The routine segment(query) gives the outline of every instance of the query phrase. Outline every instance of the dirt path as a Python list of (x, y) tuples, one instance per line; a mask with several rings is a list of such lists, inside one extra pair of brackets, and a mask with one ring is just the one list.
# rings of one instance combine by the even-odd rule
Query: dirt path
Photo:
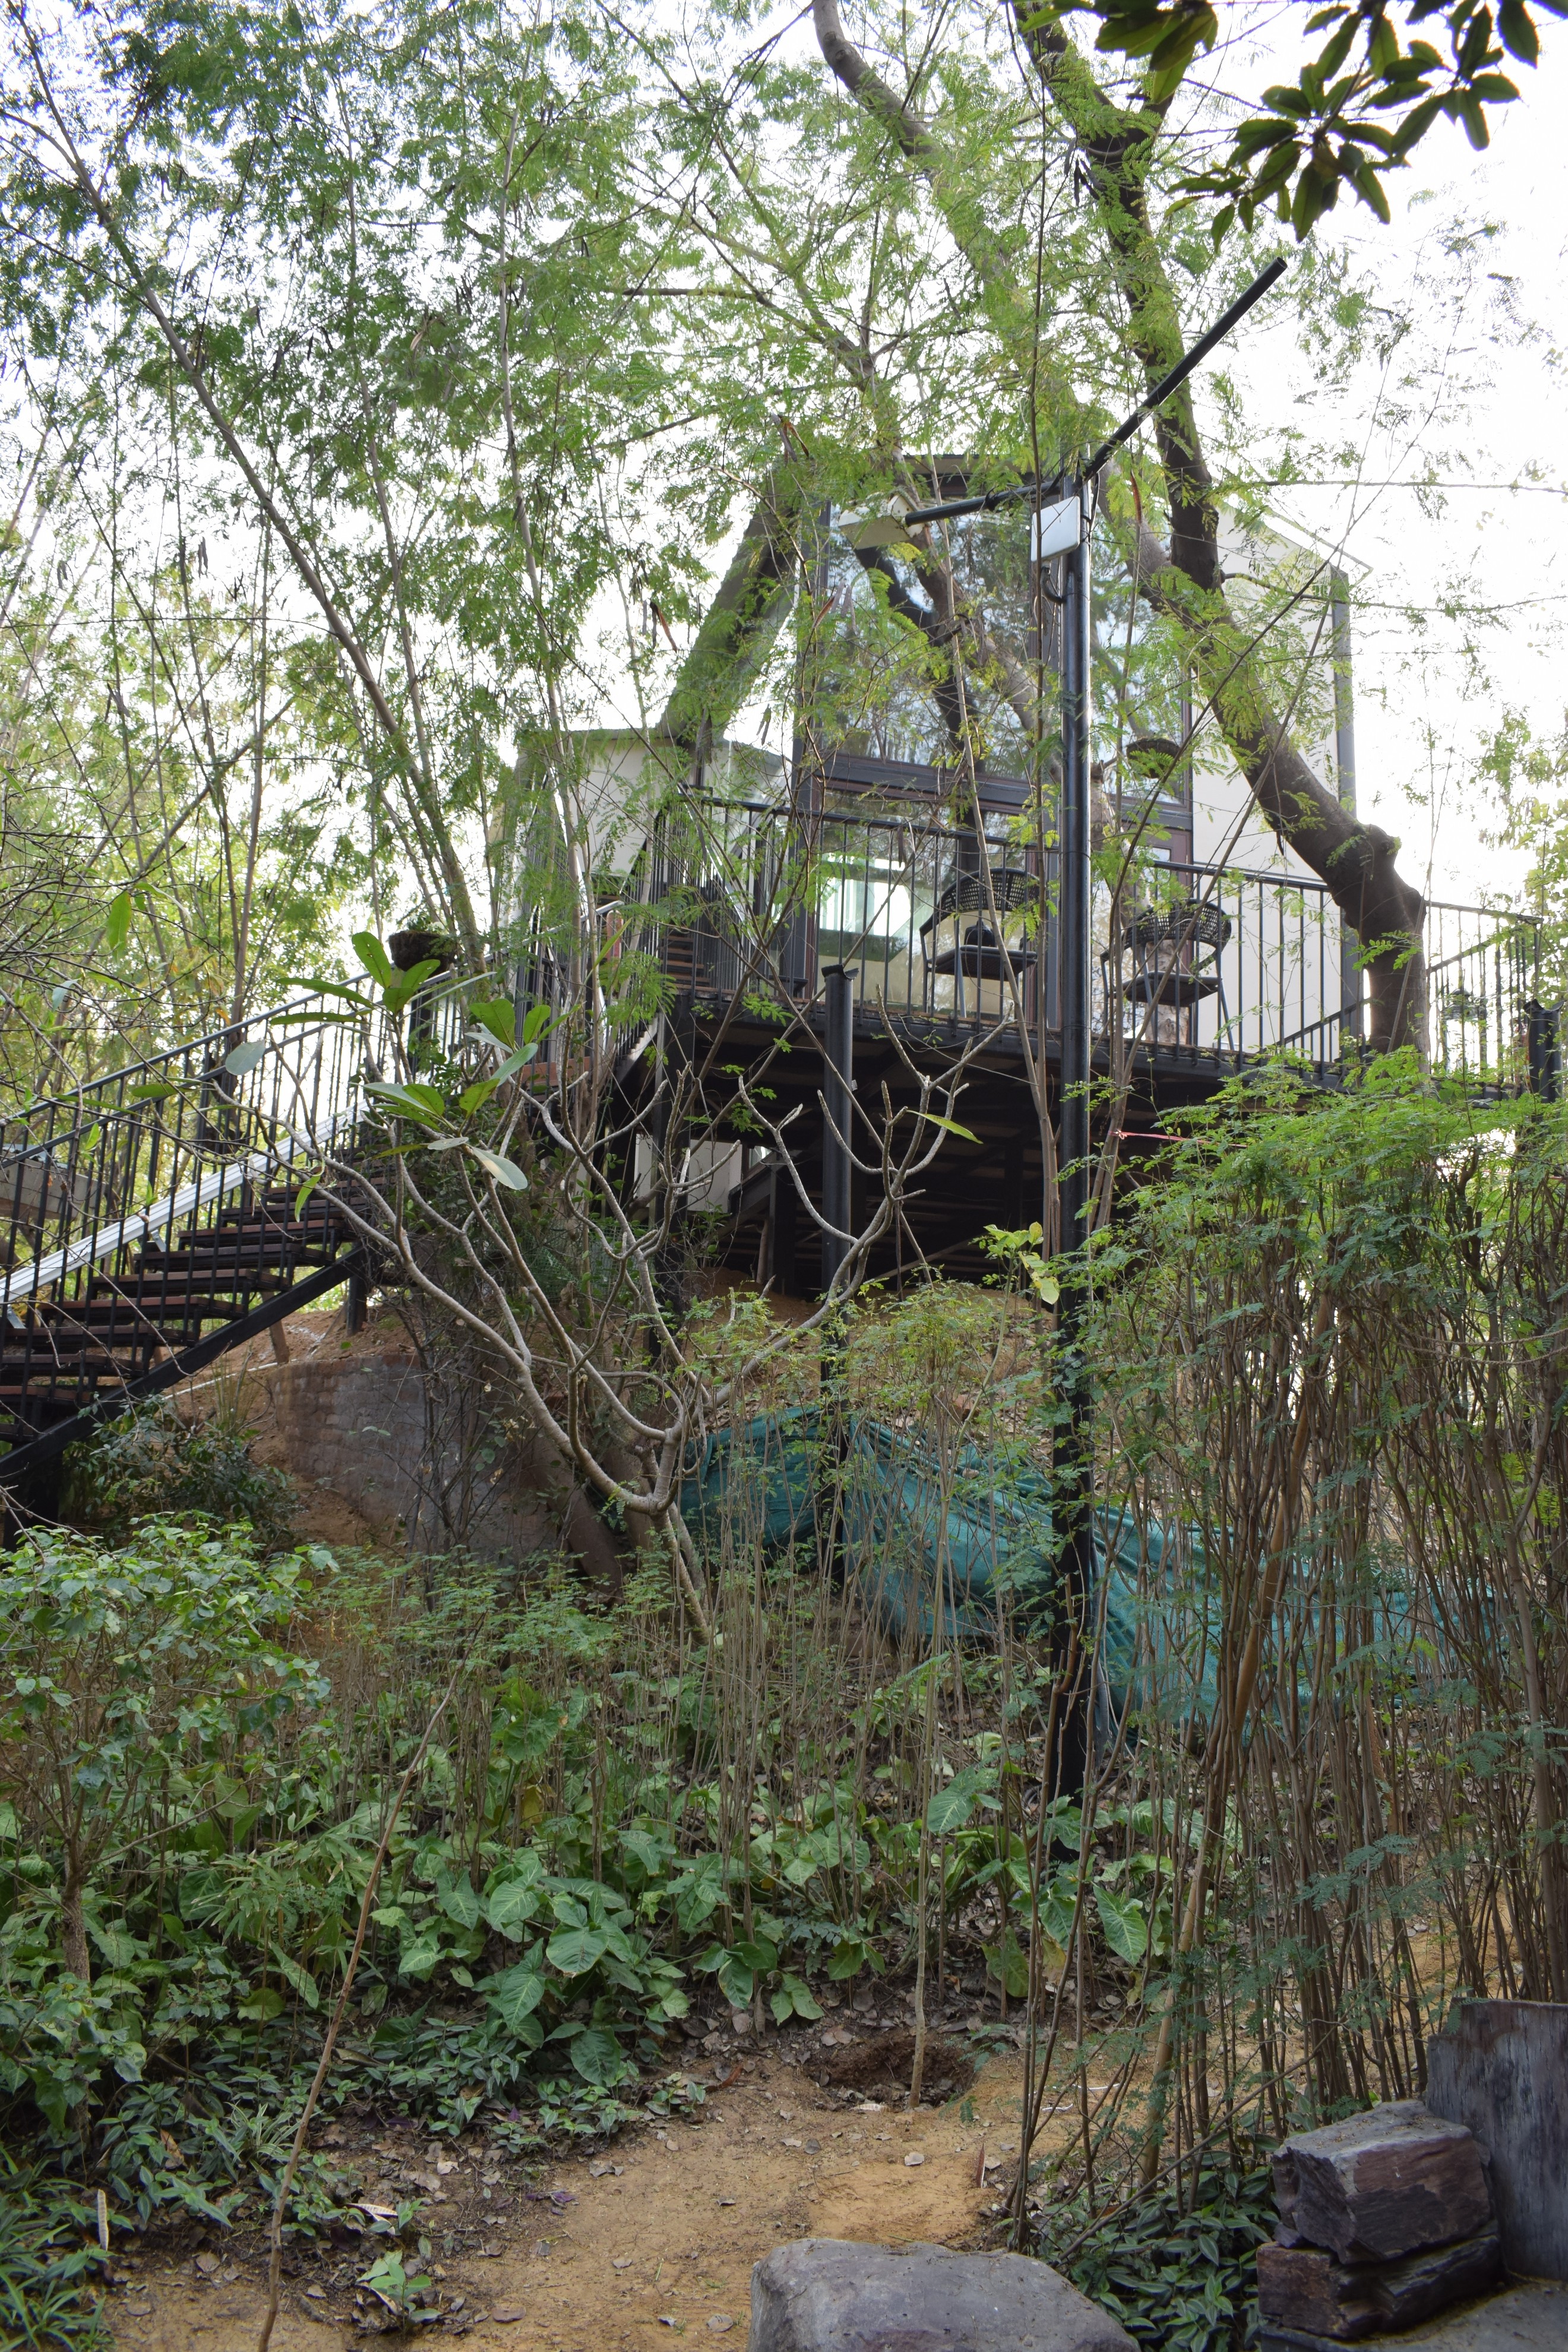
[[(683, 2336), (744, 2346), (752, 2265), (779, 2242), (811, 2234), (868, 2241), (965, 2242), (997, 2202), (994, 2168), (1017, 2145), (1021, 2070), (1013, 2055), (986, 2063), (969, 2091), (942, 2107), (910, 2113), (868, 2101), (852, 2107), (777, 2057), (756, 2057), (731, 2085), (712, 2090), (696, 2117), (637, 2126), (600, 2152), (557, 2163), (526, 2190), (506, 2181), (482, 2144), (398, 2158), (384, 2136), (374, 2142), (379, 2169), (428, 2182), (426, 2226), (434, 2240), (444, 2318), (401, 2339), (437, 2344), (455, 2335), (514, 2352), (613, 2352)], [(121, 2352), (254, 2352), (264, 2303), (258, 2266), (211, 2251), (176, 2267), (144, 2256), (112, 2291), (108, 2312)], [(327, 2352), (366, 2340), (374, 2304), (354, 2305), (354, 2277), (369, 2258), (359, 2252), (289, 2278), (274, 2343), (278, 2352)], [(467, 2249), (444, 2256), (442, 2204), (468, 2221)], [(433, 2168), (407, 2176), (414, 2160)]]

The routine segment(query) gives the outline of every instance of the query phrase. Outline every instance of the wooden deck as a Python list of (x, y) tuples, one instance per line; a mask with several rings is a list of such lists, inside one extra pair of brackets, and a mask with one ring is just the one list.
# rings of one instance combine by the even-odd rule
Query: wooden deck
[[(908, 1205), (904, 1228), (874, 1253), (871, 1272), (885, 1278), (912, 1272), (922, 1261), (953, 1276), (973, 1278), (990, 1265), (979, 1242), (988, 1224), (1014, 1230), (1043, 1216), (1045, 1184), (1038, 1118), (1023, 1047), (1015, 1027), (936, 1014), (900, 1014), (856, 1004), (854, 1073), (857, 1102), (879, 1132), (889, 1115), (907, 1133), (921, 1097), (914, 1071), (940, 1078), (971, 1055), (952, 1114), (975, 1140), (948, 1133)], [(784, 1025), (773, 1025), (718, 995), (692, 993), (679, 999), (668, 1023), (670, 1048), (700, 1078), (701, 1102), (716, 1136), (742, 1145), (750, 1164), (728, 1193), (718, 1252), (724, 1265), (770, 1280), (785, 1295), (810, 1296), (818, 1286), (820, 1240), (790, 1177), (744, 1107), (749, 1096), (768, 1125), (782, 1130), (812, 1202), (820, 1204), (822, 1178), (823, 1007), (803, 1007)], [(1130, 1176), (1160, 1148), (1162, 1128), (1184, 1108), (1207, 1100), (1254, 1057), (1166, 1042), (1130, 1048), (1129, 1092), (1120, 1121), (1122, 1162)], [(1047, 1031), (1036, 1047), (1054, 1118), (1059, 1071), (1060, 1034)], [(875, 1179), (858, 1171), (853, 1181), (853, 1222), (862, 1230), (875, 1207)], [(1095, 1073), (1110, 1094), (1110, 1041), (1100, 1038), (1094, 1055)], [(877, 1150), (863, 1127), (857, 1137), (858, 1157), (873, 1160)], [(1325, 1085), (1338, 1084), (1337, 1066), (1313, 1073)], [(1107, 1099), (1095, 1124), (1101, 1136), (1111, 1107)], [(642, 1066), (641, 1086), (652, 1080), (651, 1058)]]

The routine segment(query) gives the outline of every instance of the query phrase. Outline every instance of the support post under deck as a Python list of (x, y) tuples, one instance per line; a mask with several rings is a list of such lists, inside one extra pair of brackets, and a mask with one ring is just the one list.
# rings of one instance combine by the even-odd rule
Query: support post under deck
[(826, 1030), (824, 1044), (823, 1096), (826, 1114), (823, 1132), (823, 1214), (830, 1230), (823, 1232), (821, 1288), (826, 1296), (848, 1254), (852, 1210), (853, 984), (857, 972), (837, 965), (825, 968)]

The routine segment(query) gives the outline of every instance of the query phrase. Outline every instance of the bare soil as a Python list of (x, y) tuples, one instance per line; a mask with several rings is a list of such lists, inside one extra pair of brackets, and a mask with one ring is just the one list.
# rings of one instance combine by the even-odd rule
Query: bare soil
[[(512, 2352), (616, 2352), (681, 2336), (745, 2345), (752, 2266), (776, 2245), (809, 2234), (881, 2242), (985, 2243), (1001, 2213), (1001, 2181), (1017, 2147), (1022, 2067), (1011, 2049), (981, 2063), (970, 2086), (917, 2112), (826, 2080), (828, 2065), (890, 2085), (910, 2035), (843, 2012), (816, 2033), (753, 2045), (710, 2034), (692, 2080), (707, 2084), (704, 2105), (681, 2116), (635, 2124), (610, 2143), (540, 2166), (505, 2159), (482, 2135), (439, 2146), (402, 2122), (334, 2122), (311, 2136), (356, 2179), (363, 2201), (395, 2209), (400, 2198), (421, 2196), (439, 2308), (406, 2334), (358, 2283), (379, 2247), (369, 2239), (289, 2255), (276, 2352), (330, 2352), (379, 2336), (405, 2343), (464, 2336)], [(265, 2305), (265, 2249), (258, 2237), (240, 2244), (216, 2235), (178, 2260), (147, 2250), (121, 2256), (106, 2311), (120, 2352), (254, 2352)], [(975, 2067), (967, 2041), (950, 2042), (953, 2074)]]
[[(817, 2079), (837, 2088), (858, 2088), (866, 2098), (901, 2104), (912, 2083), (916, 2035), (911, 2029), (894, 2029), (833, 2052), (817, 2073)], [(977, 2071), (976, 2058), (967, 2047), (937, 2035), (926, 2041), (922, 2068), (922, 2104), (942, 2104), (970, 2088)]]

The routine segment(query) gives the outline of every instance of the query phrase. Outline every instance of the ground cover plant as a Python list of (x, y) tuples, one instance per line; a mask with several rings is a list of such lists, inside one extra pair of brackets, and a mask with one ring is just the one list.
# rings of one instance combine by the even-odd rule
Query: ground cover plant
[[(720, 1575), (716, 1637), (703, 1645), (671, 1613), (657, 1564), (605, 1608), (553, 1561), (402, 1560), (262, 1549), (247, 1526), (190, 1513), (142, 1518), (120, 1539), (41, 1529), (7, 1555), (4, 1582), (4, 1924), (0, 1927), (0, 2072), (8, 2141), (42, 2141), (49, 2177), (88, 2202), (102, 2189), (113, 2233), (255, 2232), (268, 2214), (340, 1979), (393, 1785), (457, 1666), (458, 1689), (389, 1845), (348, 2029), (323, 2100), (323, 2115), (401, 2115), (441, 2138), (481, 2131), (520, 2160), (566, 2137), (613, 2133), (629, 2116), (700, 2106), (682, 2026), (749, 2008), (766, 2029), (822, 2015), (812, 1989), (907, 1960), (912, 1843), (898, 1748), (900, 1727), (921, 1717), (921, 1662), (901, 1672), (851, 1596), (778, 1561), (757, 1590)], [(290, 2243), (387, 2236), (417, 2251), (420, 2198), (388, 2217), (366, 2214), (362, 2175), (312, 2147), (286, 2215)], [(952, 1885), (986, 1874), (977, 1831), (952, 1838)], [(975, 1659), (962, 1673), (970, 1703), (984, 1708), (994, 1671)], [(824, 1721), (810, 1694), (830, 1671), (847, 1709)], [(738, 1723), (758, 1762), (743, 1788), (731, 1762)], [(762, 1719), (748, 1675), (760, 1654)]]

